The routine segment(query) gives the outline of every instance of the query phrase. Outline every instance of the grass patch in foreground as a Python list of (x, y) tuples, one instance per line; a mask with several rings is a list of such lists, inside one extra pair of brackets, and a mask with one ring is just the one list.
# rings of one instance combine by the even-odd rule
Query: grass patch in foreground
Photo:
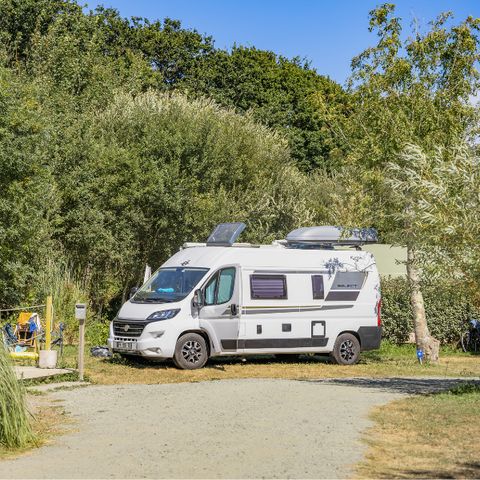
[(6, 448), (22, 448), (35, 442), (35, 436), (31, 428), (31, 424), (29, 415), (25, 401), (25, 389), (17, 380), (8, 355), (2, 344), (0, 347), (0, 445)]
[(423, 396), (417, 396), (393, 402), (375, 409), (371, 417), (377, 424), (366, 432), (364, 438), (369, 447), (364, 461), (357, 465), (357, 476), (365, 478), (480, 478), (480, 464), (477, 443), (480, 433), (480, 424), (478, 420), (480, 409), (480, 389), (478, 385), (467, 384), (457, 387), (446, 393)]
[[(35, 378), (29, 379), (22, 379), (21, 382), (24, 387), (33, 387), (31, 386), (50, 384), (68, 382), (74, 382), (79, 381), (79, 375), (77, 371), (73, 371), (73, 372), (55, 375), (53, 375), (46, 377)], [(88, 376), (84, 376), (84, 380), (82, 381), (89, 382)]]
[[(479, 356), (443, 354), (439, 365), (419, 365), (415, 356), (415, 347), (411, 345), (397, 347), (383, 341), (380, 351), (362, 353), (362, 361), (357, 365), (345, 367), (329, 363), (328, 358), (303, 356), (299, 361), (280, 362), (271, 356), (249, 357), (245, 363), (238, 357), (211, 358), (206, 366), (200, 370), (184, 371), (176, 369), (171, 362), (157, 363), (126, 361), (117, 356), (113, 359), (93, 358), (87, 350), (85, 358), (86, 373), (91, 382), (102, 384), (149, 384), (191, 382), (212, 380), (246, 378), (269, 378), (310, 379), (344, 377), (444, 376), (480, 376), (480, 360)], [(66, 347), (62, 366), (75, 369), (77, 351), (75, 347)]]
[(40, 447), (49, 441), (50, 438), (63, 432), (67, 424), (72, 422), (66, 415), (63, 409), (60, 405), (53, 405), (48, 397), (44, 396), (38, 396), (34, 393), (27, 393), (27, 400), (29, 411), (32, 413), (30, 421), (33, 435), (32, 439), (20, 447), (9, 447), (0, 444), (0, 460), (15, 457), (24, 453), (34, 448)]

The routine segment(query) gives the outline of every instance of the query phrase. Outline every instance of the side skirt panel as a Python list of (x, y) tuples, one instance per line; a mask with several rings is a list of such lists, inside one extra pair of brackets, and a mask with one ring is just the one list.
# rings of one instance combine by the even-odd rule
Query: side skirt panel
[(239, 339), (238, 340), (232, 339), (225, 339), (221, 341), (222, 350), (266, 349), (304, 348), (321, 347), (325, 347), (328, 342), (328, 338), (278, 338), (276, 339), (245, 339), (247, 340)]

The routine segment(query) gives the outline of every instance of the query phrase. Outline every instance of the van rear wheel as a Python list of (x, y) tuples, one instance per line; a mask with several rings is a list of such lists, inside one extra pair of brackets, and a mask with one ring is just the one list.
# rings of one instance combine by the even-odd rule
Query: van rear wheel
[(201, 335), (194, 333), (188, 333), (181, 336), (177, 341), (173, 360), (175, 365), (181, 369), (195, 369), (202, 368), (205, 364), (208, 358), (207, 346), (205, 340)]
[(358, 362), (360, 355), (360, 344), (358, 339), (352, 334), (348, 333), (345, 333), (338, 336), (335, 343), (332, 354), (331, 354), (336, 363), (342, 365), (352, 365)]

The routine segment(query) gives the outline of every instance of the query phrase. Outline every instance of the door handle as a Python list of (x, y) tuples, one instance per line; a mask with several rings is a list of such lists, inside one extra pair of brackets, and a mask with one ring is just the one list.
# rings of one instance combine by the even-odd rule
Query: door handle
[(238, 307), (237, 305), (232, 303), (230, 306), (230, 308), (232, 316), (237, 316), (238, 314)]

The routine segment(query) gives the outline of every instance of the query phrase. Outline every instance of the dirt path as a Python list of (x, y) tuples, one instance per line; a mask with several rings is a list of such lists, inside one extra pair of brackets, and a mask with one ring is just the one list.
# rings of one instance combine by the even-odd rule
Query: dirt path
[(349, 476), (349, 467), (361, 458), (364, 448), (359, 441), (360, 432), (370, 425), (366, 415), (373, 406), (387, 402), (411, 392), (412, 383), (405, 390), (393, 383), (345, 382), (270, 380), (230, 380), (186, 384), (151, 385), (95, 386), (52, 393), (52, 400), (61, 400), (67, 410), (78, 421), (72, 432), (54, 439), (53, 443), (19, 458), (0, 463), (0, 478), (273, 478), (328, 478)]

